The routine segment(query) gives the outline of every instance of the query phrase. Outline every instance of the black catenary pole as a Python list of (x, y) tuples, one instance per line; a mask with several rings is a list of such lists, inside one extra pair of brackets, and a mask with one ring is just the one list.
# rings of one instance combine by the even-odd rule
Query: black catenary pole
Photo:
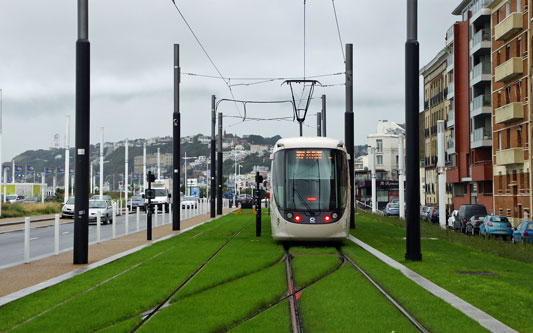
[(349, 166), (350, 201), (350, 228), (355, 229), (354, 188), (354, 129), (353, 97), (353, 44), (346, 44), (346, 97), (345, 126), (345, 142), (347, 151), (350, 157)]
[(210, 217), (213, 218), (216, 216), (215, 198), (216, 198), (216, 148), (215, 132), (216, 124), (216, 96), (212, 94), (212, 101), (211, 112), (212, 116), (211, 123), (211, 166), (210, 170), (211, 184), (210, 209)]
[(218, 117), (218, 133), (219, 137), (218, 145), (217, 168), (218, 168), (217, 173), (217, 180), (218, 178), (217, 187), (217, 214), (220, 215), (222, 214), (223, 202), (223, 114), (219, 112)]
[(256, 237), (260, 237), (261, 235), (261, 200), (260, 189), (260, 185), (262, 181), (262, 177), (260, 176), (259, 171), (256, 171), (256, 178), (255, 176), (256, 184), (256, 233)]
[(173, 196), (172, 200), (173, 204), (174, 212), (172, 216), (172, 230), (180, 230), (180, 213), (181, 205), (180, 201), (181, 197), (180, 192), (180, 157), (181, 153), (180, 148), (180, 141), (181, 137), (180, 128), (180, 88), (181, 72), (179, 60), (180, 56), (179, 53), (179, 44), (174, 44), (174, 101), (173, 124)]
[[(76, 111), (76, 139), (75, 199), (73, 261), (74, 264), (88, 264), (88, 252), (89, 234), (88, 230), (89, 194), (89, 176), (90, 110), (90, 43), (88, 37), (88, 0), (78, 0), (78, 39), (76, 43), (76, 95), (75, 99)], [(68, 175), (69, 170), (65, 170)]]
[(323, 137), (327, 137), (326, 126), (326, 95), (322, 95), (322, 134)]
[(148, 197), (147, 216), (147, 240), (152, 240), (152, 214), (153, 210), (152, 201), (151, 201), (153, 196), (152, 193), (151, 185), (155, 178), (155, 174), (154, 176), (151, 171), (148, 171), (147, 175), (145, 176), (147, 179), (148, 187), (148, 191), (145, 191), (145, 195)]
[(322, 136), (322, 116), (321, 112), (317, 112), (317, 135), (318, 137)]
[(418, 112), (419, 106), (419, 44), (417, 40), (417, 0), (407, 0), (407, 40), (405, 46), (405, 108), (406, 130), (406, 222), (407, 226), (406, 231), (406, 251), (405, 258), (408, 260), (418, 261), (422, 260), (420, 237), (420, 207), (419, 148), (419, 116)]

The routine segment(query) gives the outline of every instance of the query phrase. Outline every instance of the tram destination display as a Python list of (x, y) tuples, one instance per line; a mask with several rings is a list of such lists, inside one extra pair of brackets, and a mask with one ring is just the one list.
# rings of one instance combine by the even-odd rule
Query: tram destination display
[(323, 155), (323, 151), (321, 150), (296, 150), (295, 155), (297, 160), (321, 160)]

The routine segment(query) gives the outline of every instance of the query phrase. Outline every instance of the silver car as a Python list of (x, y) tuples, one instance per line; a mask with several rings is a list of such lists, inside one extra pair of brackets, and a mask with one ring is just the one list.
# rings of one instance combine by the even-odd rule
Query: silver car
[(97, 219), (97, 213), (100, 212), (101, 216), (101, 223), (106, 224), (110, 222), (113, 223), (112, 216), (112, 205), (110, 201), (106, 200), (89, 200), (89, 212), (88, 221), (96, 223)]
[(67, 202), (63, 205), (61, 218), (74, 218), (74, 209), (75, 199), (74, 197), (70, 197)]

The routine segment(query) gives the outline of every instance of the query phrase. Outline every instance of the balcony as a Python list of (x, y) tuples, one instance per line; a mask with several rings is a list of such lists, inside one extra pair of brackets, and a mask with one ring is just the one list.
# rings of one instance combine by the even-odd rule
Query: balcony
[(495, 123), (499, 124), (512, 122), (516, 120), (523, 119), (524, 115), (523, 104), (519, 102), (515, 103), (510, 103), (506, 105), (495, 110)]
[(455, 110), (451, 109), (447, 114), (447, 127), (453, 127), (455, 124)]
[(501, 22), (495, 26), (494, 32), (494, 36), (495, 40), (505, 40), (512, 36), (523, 28), (523, 17), (522, 13), (512, 13), (506, 18)]
[(505, 82), (515, 78), (523, 74), (523, 62), (522, 58), (515, 57), (508, 60), (495, 68), (495, 82)]
[(472, 79), (472, 86), (473, 86), (485, 80), (488, 84), (491, 80), (491, 72), (490, 63), (488, 62), (482, 62), (474, 66), (473, 70)]
[(447, 94), (446, 99), (452, 99), (454, 96), (454, 82), (450, 82), (447, 87)]
[(452, 49), (452, 53), (447, 55), (447, 72), (451, 72), (453, 70), (454, 66), (454, 58), (453, 51)]
[(446, 182), (449, 183), (457, 183), (460, 181), (459, 172), (459, 168), (455, 167), (451, 167), (453, 168), (448, 168), (446, 171)]
[(486, 161), (482, 162), (476, 163), (472, 165), (472, 181), (481, 181), (492, 180), (492, 165), (491, 161)]
[(455, 142), (454, 138), (450, 138), (447, 142), (447, 151), (446, 151), (448, 155), (456, 153), (455, 152)]
[(491, 40), (490, 29), (483, 29), (474, 34), (471, 44), (471, 48), (470, 51), (472, 55), (480, 53), (489, 54), (490, 52), (491, 44)]
[(524, 149), (522, 148), (509, 148), (511, 149), (501, 150), (496, 152), (496, 164), (502, 166), (514, 164), (519, 164), (524, 163)]
[(455, 24), (454, 24), (447, 30), (446, 37), (446, 45), (448, 45), (453, 44), (454, 40), (454, 28)]
[(474, 98), (472, 103), (471, 114), (472, 117), (482, 114), (492, 114), (492, 110), (491, 95), (487, 94), (488, 95), (481, 95)]
[(492, 145), (492, 129), (489, 127), (482, 127), (472, 131), (471, 136), (471, 148), (487, 147), (491, 147)]

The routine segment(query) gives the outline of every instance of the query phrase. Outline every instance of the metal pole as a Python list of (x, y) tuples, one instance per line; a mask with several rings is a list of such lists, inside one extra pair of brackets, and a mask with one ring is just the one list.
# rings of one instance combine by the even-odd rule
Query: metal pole
[(143, 143), (143, 191), (147, 190), (146, 189), (146, 154), (146, 143)]
[(90, 192), (91, 194), (94, 193), (94, 177), (93, 164), (91, 161), (90, 166)]
[(321, 112), (317, 112), (317, 135), (318, 137), (322, 136), (322, 127), (321, 129), (322, 123), (322, 116)]
[(217, 164), (218, 170), (217, 179), (218, 177), (217, 202), (217, 214), (220, 215), (222, 214), (223, 206), (222, 207), (223, 201), (223, 161), (223, 117), (222, 113), (218, 113), (218, 126), (219, 142)]
[[(41, 203), (44, 203), (45, 191), (44, 189), (45, 185), (45, 172), (42, 173), (41, 182)], [(34, 172), (35, 174), (35, 171)]]
[[(152, 209), (153, 209), (151, 201), (151, 196), (152, 195), (148, 196), (148, 204), (146, 208), (147, 212), (147, 240), (152, 240)], [(148, 181), (148, 189), (150, 193), (151, 191), (151, 181)], [(148, 175), (152, 176), (152, 174), (150, 170), (147, 175), (147, 179)]]
[(103, 195), (104, 191), (103, 187), (104, 173), (104, 127), (101, 127), (100, 132), (101, 139), (100, 142), (100, 168), (99, 191), (100, 200), (103, 200)]
[(59, 214), (55, 214), (54, 229), (54, 251), (55, 255), (58, 255), (59, 253), (59, 222), (60, 218)]
[(89, 173), (90, 139), (90, 43), (88, 39), (88, 0), (78, 0), (78, 39), (76, 43), (76, 148), (75, 199), (74, 243), (73, 260), (74, 264), (88, 264), (88, 244), (89, 240), (88, 225)]
[(187, 172), (187, 154), (188, 153), (184, 152), (184, 195), (187, 196), (188, 194), (188, 189)]
[(129, 229), (129, 210), (128, 205), (129, 183), (129, 174), (128, 176), (129, 168), (129, 158), (128, 153), (129, 143), (127, 138), (126, 137), (125, 144), (125, 179), (124, 183), (125, 193), (125, 209), (126, 207), (125, 214), (125, 234), (128, 235)]
[(438, 178), (439, 212), (439, 220), (441, 228), (446, 229), (446, 194), (445, 190), (446, 186), (445, 161), (444, 137), (445, 135), (445, 125), (444, 120), (437, 120), (437, 130), (438, 134), (437, 141), (438, 158), (437, 162)]
[(322, 132), (322, 136), (325, 137), (327, 136), (326, 127), (326, 95), (322, 95)]
[(68, 201), (70, 185), (69, 182), (70, 178), (69, 171), (68, 171), (70, 167), (70, 158), (69, 154), (70, 146), (70, 115), (66, 115), (66, 125), (65, 148), (65, 159), (64, 182), (64, 204)]
[(30, 261), (30, 218), (25, 216), (24, 240), (24, 253), (25, 263), (29, 263)]
[(161, 179), (161, 175), (160, 158), (160, 148), (157, 148), (157, 179)]
[(346, 44), (346, 93), (345, 91), (346, 99), (345, 124), (345, 141), (347, 152), (350, 156), (349, 167), (350, 193), (350, 228), (355, 229), (354, 200), (354, 127), (353, 98), (353, 44)]
[(12, 182), (14, 185), (15, 181), (15, 162), (13, 158), (12, 163)]
[[(1, 172), (3, 163), (2, 162), (2, 138), (3, 134), (2, 127), (2, 106), (3, 102), (2, 89), (0, 89), (0, 187), (5, 182), (4, 187), (7, 186), (7, 182), (5, 178), (5, 176), (3, 180), (2, 177), (3, 172)], [(0, 215), (2, 214), (1, 203), (0, 204)]]
[(405, 183), (404, 166), (405, 155), (404, 154), (404, 142), (403, 144), (404, 138), (402, 134), (399, 137), (398, 159), (399, 179), (399, 206), (400, 212), (399, 214), (400, 218), (405, 219), (405, 191), (404, 187)]
[(377, 209), (377, 202), (376, 174), (376, 163), (375, 158), (376, 160), (375, 151), (375, 147), (370, 147), (371, 171), (371, 180), (372, 194), (371, 201), (372, 213), (376, 213)]
[(215, 205), (216, 191), (216, 141), (215, 137), (216, 119), (216, 96), (212, 94), (211, 116), (212, 114), (211, 125), (211, 182), (211, 186), (210, 209), (210, 217), (213, 218), (216, 216), (216, 209)]
[(234, 165), (235, 163), (234, 172), (234, 188), (233, 203), (234, 208), (236, 203), (237, 187), (237, 156), (236, 149), (234, 149)]
[[(180, 103), (180, 88), (181, 74), (179, 52), (179, 44), (174, 44), (174, 101), (173, 124), (173, 170), (174, 174), (173, 179), (173, 198), (172, 202), (176, 208), (181, 206), (180, 199), (180, 158), (181, 154), (180, 145), (181, 136)], [(174, 214), (172, 217), (172, 230), (180, 230), (180, 214)]]
[(407, 40), (405, 46), (405, 108), (406, 130), (406, 146), (407, 150), (406, 159), (406, 250), (405, 259), (410, 260), (418, 261), (422, 260), (420, 237), (420, 186), (419, 163), (419, 85), (419, 44), (417, 40), (417, 0), (407, 0)]
[(256, 178), (255, 176), (256, 184), (256, 233), (256, 237), (260, 237), (261, 235), (262, 228), (261, 221), (261, 199), (259, 191), (260, 189), (260, 179), (259, 171), (256, 171)]

